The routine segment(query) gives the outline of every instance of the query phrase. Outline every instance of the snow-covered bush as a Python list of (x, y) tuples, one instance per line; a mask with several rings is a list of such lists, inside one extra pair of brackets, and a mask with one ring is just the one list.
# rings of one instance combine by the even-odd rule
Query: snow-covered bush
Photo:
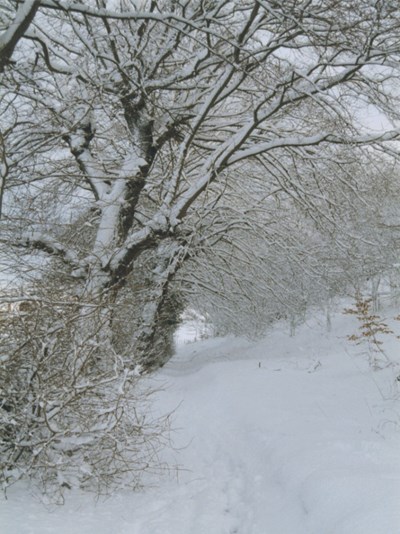
[[(97, 308), (86, 307), (86, 318), (75, 302), (58, 300), (56, 305), (38, 301), (20, 306), (20, 310), (3, 318), (0, 325), (1, 350), (0, 387), (0, 478), (4, 489), (20, 478), (31, 478), (46, 497), (58, 502), (67, 489), (79, 486), (104, 494), (118, 487), (137, 488), (143, 471), (157, 467), (157, 452), (164, 441), (168, 426), (168, 417), (152, 420), (148, 407), (151, 391), (142, 386), (135, 370), (129, 367), (128, 361), (113, 350), (109, 343), (102, 343), (102, 332), (108, 327)], [(93, 325), (92, 331), (88, 330), (88, 324)]]

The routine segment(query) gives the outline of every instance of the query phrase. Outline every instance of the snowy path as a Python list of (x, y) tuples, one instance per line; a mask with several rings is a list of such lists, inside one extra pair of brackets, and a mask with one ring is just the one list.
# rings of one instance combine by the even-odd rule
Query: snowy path
[[(197, 469), (203, 472), (208, 495), (215, 493), (212, 509), (205, 507), (198, 517), (213, 516), (204, 532), (306, 534), (400, 532), (400, 515), (397, 505), (400, 501), (400, 469), (399, 438), (390, 446), (379, 432), (381, 411), (386, 406), (368, 370), (364, 375), (347, 354), (337, 350), (331, 355), (323, 335), (319, 340), (289, 340), (283, 337), (276, 347), (298, 346), (296, 351), (289, 347), (283, 357), (271, 353), (271, 346), (261, 344), (243, 349), (249, 359), (245, 361), (236, 360), (233, 349), (229, 350), (230, 362), (215, 362), (215, 350), (205, 344), (203, 362), (208, 357), (210, 363), (189, 376), (182, 381), (182, 394), (187, 399), (181, 408), (183, 417), (197, 430), (186, 464), (195, 457)], [(179, 373), (179, 361), (174, 361), (163, 373)], [(229, 505), (223, 510), (217, 497), (224, 493)], [(224, 511), (232, 520), (231, 531), (222, 520)]]
[[(159, 486), (137, 494), (119, 494), (96, 507), (88, 497), (73, 496), (65, 507), (49, 512), (16, 489), (8, 502), (0, 504), (0, 517), (5, 518), (3, 534), (93, 534), (400, 534), (400, 413), (393, 369), (374, 372), (369, 369), (364, 357), (353, 355), (360, 350), (348, 346), (343, 339), (350, 320), (339, 317), (335, 332), (328, 336), (320, 330), (305, 327), (295, 339), (277, 331), (261, 343), (249, 343), (243, 340), (219, 339), (184, 346), (177, 355), (154, 379), (156, 383), (167, 384), (167, 388), (158, 394), (156, 409), (163, 413), (179, 406), (174, 415), (174, 442), (179, 451), (166, 451), (166, 458), (183, 466), (177, 477), (161, 481)], [(387, 350), (398, 351), (395, 344)]]

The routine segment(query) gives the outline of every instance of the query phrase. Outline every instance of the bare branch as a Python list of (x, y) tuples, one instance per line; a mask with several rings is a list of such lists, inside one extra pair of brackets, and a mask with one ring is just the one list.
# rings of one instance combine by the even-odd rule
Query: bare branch
[(5, 67), (10, 61), (15, 48), (18, 43), (31, 23), (40, 5), (40, 0), (25, 0), (19, 6), (14, 19), (8, 28), (0, 36), (0, 73), (3, 73)]

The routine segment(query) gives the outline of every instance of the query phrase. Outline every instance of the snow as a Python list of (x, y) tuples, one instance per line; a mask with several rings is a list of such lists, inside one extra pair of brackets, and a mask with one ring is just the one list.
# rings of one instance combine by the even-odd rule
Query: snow
[[(255, 342), (229, 337), (188, 343), (187, 335), (181, 331), (179, 339), (183, 341), (173, 359), (149, 381), (164, 388), (157, 395), (153, 410), (160, 413), (173, 410), (173, 449), (165, 450), (163, 460), (181, 466), (156, 480), (151, 478), (147, 487), (139, 493), (120, 492), (105, 500), (96, 501), (91, 495), (69, 492), (65, 506), (47, 508), (33, 498), (22, 484), (10, 489), (7, 501), (0, 502), (1, 531), (10, 534), (205, 534), (396, 534), (400, 532), (400, 425), (398, 376), (400, 367), (395, 363), (383, 369), (373, 370), (368, 362), (368, 346), (350, 344), (345, 337), (357, 330), (355, 318), (339, 314), (333, 318), (330, 334), (317, 320), (311, 321), (290, 339), (283, 326), (278, 327), (264, 340)], [(386, 337), (384, 348), (391, 359), (399, 358), (398, 339)]]

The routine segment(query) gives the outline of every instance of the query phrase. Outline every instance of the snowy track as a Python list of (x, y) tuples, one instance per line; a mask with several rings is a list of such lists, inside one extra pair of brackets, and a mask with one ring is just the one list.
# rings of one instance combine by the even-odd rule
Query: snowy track
[[(370, 370), (364, 357), (355, 354), (361, 350), (350, 347), (343, 338), (353, 327), (349, 319), (339, 318), (335, 332), (328, 336), (316, 327), (303, 329), (295, 339), (277, 331), (261, 343), (250, 343), (242, 340), (218, 339), (184, 346), (177, 355), (153, 380), (167, 385), (166, 389), (158, 394), (156, 410), (164, 413), (179, 406), (174, 415), (174, 440), (177, 451), (165, 451), (166, 459), (182, 466), (177, 476), (162, 480), (158, 486), (138, 494), (119, 494), (96, 506), (88, 497), (72, 495), (68, 503), (50, 513), (17, 488), (11, 493), (9, 502), (0, 504), (4, 534), (167, 534), (400, 534), (400, 415), (394, 368), (374, 372)], [(392, 357), (398, 350), (396, 341), (387, 347)]]

